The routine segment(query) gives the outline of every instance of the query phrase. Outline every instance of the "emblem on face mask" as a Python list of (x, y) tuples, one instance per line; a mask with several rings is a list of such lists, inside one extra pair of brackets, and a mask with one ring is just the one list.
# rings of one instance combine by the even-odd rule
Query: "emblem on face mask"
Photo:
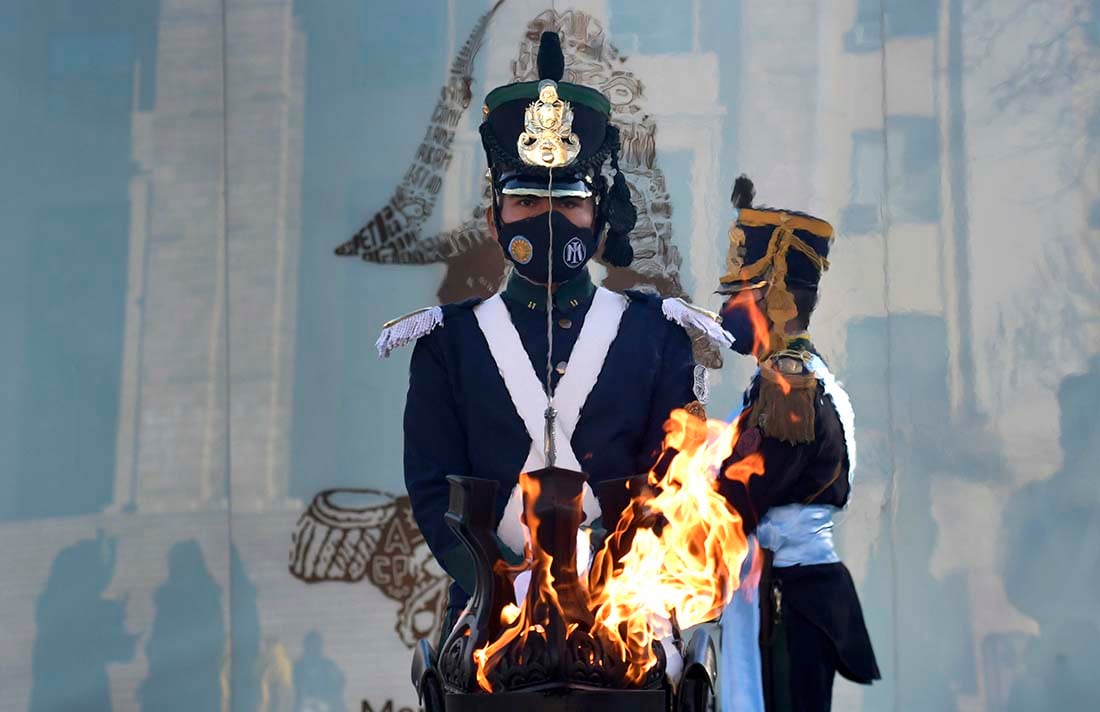
[(515, 236), (509, 243), (508, 249), (511, 257), (516, 262), (520, 264), (527, 264), (531, 259), (533, 252), (533, 248), (531, 242), (522, 236)]
[(571, 268), (575, 268), (579, 266), (584, 262), (587, 255), (585, 246), (582, 240), (578, 237), (574, 237), (566, 243), (563, 252), (563, 260), (566, 265)]
[(545, 79), (539, 84), (539, 98), (526, 108), (524, 120), (525, 130), (517, 139), (517, 149), (520, 157), (526, 164), (549, 168), (567, 166), (576, 159), (580, 151), (580, 140), (572, 130), (573, 111), (569, 103), (560, 99), (557, 93), (557, 85), (553, 80)]

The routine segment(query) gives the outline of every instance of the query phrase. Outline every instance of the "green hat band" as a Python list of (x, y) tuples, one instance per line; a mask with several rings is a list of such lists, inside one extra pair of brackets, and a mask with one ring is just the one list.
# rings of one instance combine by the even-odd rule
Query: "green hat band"
[[(566, 82), (558, 82), (557, 87), (558, 97), (573, 104), (581, 104), (606, 115), (610, 115), (610, 101), (600, 92), (591, 88)], [(523, 99), (536, 100), (539, 95), (539, 81), (528, 81), (501, 86), (493, 90), (486, 96), (485, 103), (486, 112), (492, 112), (502, 104), (515, 100)]]

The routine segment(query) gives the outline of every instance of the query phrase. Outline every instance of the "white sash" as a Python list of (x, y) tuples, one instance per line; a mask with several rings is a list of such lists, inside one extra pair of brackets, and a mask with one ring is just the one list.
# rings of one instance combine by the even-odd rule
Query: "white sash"
[[(570, 443), (583, 406), (601, 371), (611, 343), (617, 334), (620, 321), (628, 303), (627, 297), (598, 287), (569, 359), (566, 370), (555, 391), (554, 404), (557, 414), (555, 425), (556, 463), (564, 468), (583, 471)], [(545, 414), (547, 396), (517, 333), (502, 299), (498, 293), (473, 309), (474, 313), (517, 412), (532, 442), (522, 472), (545, 468)], [(517, 552), (522, 552), (528, 535), (521, 522), (522, 499), (518, 486), (512, 491), (497, 533), (505, 545)], [(584, 484), (585, 523), (590, 523), (602, 513), (590, 487)]]

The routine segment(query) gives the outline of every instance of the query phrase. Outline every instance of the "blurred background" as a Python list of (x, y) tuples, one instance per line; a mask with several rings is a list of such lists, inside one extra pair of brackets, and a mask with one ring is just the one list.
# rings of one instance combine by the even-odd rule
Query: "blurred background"
[[(1100, 0), (687, 0), (579, 0), (573, 4), (507, 0), (8, 0), (0, 6), (0, 127), (5, 157), (0, 173), (0, 631), (0, 710), (400, 711), (417, 707), (408, 672), (412, 644), (437, 626), (444, 582), (409, 519), (401, 472), (401, 422), (410, 348), (380, 361), (373, 348), (381, 322), (419, 307), (493, 291), (504, 264), (483, 229), (484, 156), (477, 133), (482, 96), (500, 83), (533, 77), (533, 38), (553, 27), (565, 38), (568, 77), (603, 89), (624, 132), (624, 166), (642, 217), (634, 237), (639, 262), (608, 285), (649, 287), (709, 306), (723, 264), (733, 178), (748, 172), (762, 203), (809, 211), (832, 221), (839, 231), (812, 331), (854, 400), (860, 458), (852, 504), (840, 523), (839, 544), (858, 586), (885, 679), (868, 689), (837, 682), (836, 710), (1093, 710), (1100, 693), (1100, 493), (1095, 479), (1100, 447)], [(732, 353), (712, 376), (711, 415), (729, 414), (752, 369)], [(333, 252), (365, 224), (362, 260)]]

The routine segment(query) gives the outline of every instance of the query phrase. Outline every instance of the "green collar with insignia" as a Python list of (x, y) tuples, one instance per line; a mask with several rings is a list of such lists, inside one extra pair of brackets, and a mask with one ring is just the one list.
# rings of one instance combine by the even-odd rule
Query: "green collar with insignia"
[[(569, 281), (559, 285), (553, 295), (555, 306), (562, 311), (570, 311), (591, 298), (596, 288), (591, 279), (588, 269), (586, 268)], [(534, 284), (513, 271), (502, 293), (508, 300), (532, 310), (545, 311), (546, 286)]]
[(763, 355), (758, 359), (761, 364), (784, 358), (792, 358), (800, 360), (807, 365), (810, 358), (815, 352), (811, 337), (807, 331), (787, 336), (784, 349), (780, 351), (772, 352)]
[(808, 333), (804, 333), (788, 340), (786, 346), (786, 350), (813, 352), (813, 346), (811, 338)]

